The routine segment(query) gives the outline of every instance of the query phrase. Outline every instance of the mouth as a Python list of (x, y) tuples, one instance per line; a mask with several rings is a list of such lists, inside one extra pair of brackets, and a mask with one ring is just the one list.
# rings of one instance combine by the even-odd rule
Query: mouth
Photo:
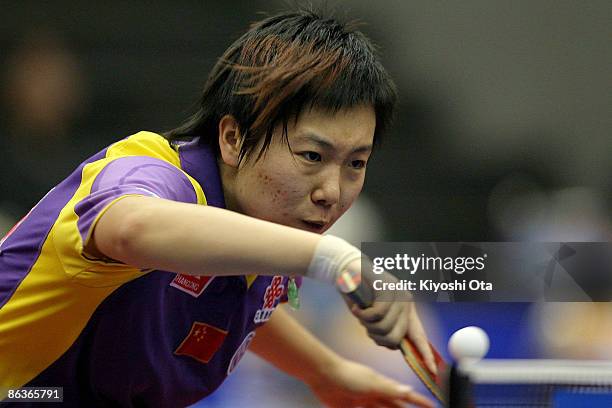
[(317, 233), (321, 233), (326, 229), (327, 223), (328, 222), (320, 221), (310, 221), (302, 220), (301, 223), (303, 227), (303, 229), (305, 229), (309, 231)]

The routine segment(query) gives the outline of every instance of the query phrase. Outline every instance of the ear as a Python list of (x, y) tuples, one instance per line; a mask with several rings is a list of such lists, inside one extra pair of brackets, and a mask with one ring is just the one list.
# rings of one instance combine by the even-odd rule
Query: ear
[(236, 168), (238, 168), (239, 161), (238, 161), (242, 139), (240, 133), (238, 124), (234, 117), (230, 115), (225, 115), (220, 119), (218, 129), (220, 154), (223, 161), (226, 165)]

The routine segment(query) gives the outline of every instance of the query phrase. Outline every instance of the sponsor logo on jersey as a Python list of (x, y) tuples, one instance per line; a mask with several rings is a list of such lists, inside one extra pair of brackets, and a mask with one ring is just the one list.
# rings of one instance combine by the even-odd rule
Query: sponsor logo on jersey
[(175, 278), (174, 278), (170, 284), (170, 286), (174, 287), (197, 298), (201, 295), (206, 288), (212, 281), (214, 277), (210, 276), (195, 276), (184, 274), (176, 274)]
[(189, 333), (179, 346), (174, 353), (177, 355), (183, 355), (191, 357), (203, 363), (208, 363), (220, 347), (228, 333), (227, 331), (215, 327), (201, 322), (194, 322)]
[(269, 320), (280, 299), (284, 293), (285, 286), (283, 283), (283, 276), (274, 276), (270, 284), (266, 289), (263, 299), (263, 306), (255, 314), (254, 319), (254, 323), (262, 323)]
[(251, 342), (255, 336), (255, 331), (252, 331), (246, 336), (241, 344), (235, 352), (231, 359), (230, 363), (227, 370), (227, 375), (230, 375), (234, 370), (242, 358), (245, 354)]

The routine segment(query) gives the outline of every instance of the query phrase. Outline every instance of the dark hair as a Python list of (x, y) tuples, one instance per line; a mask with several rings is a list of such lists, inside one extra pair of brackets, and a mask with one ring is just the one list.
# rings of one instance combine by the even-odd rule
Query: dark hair
[(310, 108), (320, 108), (334, 113), (341, 109), (365, 105), (373, 106), (376, 118), (375, 142), (379, 142), (381, 134), (390, 123), (396, 101), (395, 85), (378, 59), (373, 45), (368, 38), (355, 28), (355, 24), (344, 24), (333, 18), (324, 17), (314, 11), (301, 10), (276, 15), (252, 24), (249, 30), (229, 47), (211, 71), (204, 88), (198, 111), (180, 126), (166, 133), (165, 137), (171, 141), (200, 136), (200, 142), (212, 145), (218, 157), (218, 123), (224, 115), (232, 115), (237, 121), (243, 140), (240, 153), (240, 160), (248, 157), (263, 137), (262, 147), (257, 156), (258, 160), (269, 146), (275, 128), (282, 123), (284, 140), (287, 141), (287, 124), (290, 118), (297, 120), (302, 110)]

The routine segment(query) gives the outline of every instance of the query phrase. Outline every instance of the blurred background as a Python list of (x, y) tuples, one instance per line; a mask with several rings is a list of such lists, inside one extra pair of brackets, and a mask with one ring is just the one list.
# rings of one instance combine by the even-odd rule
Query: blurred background
[[(596, 0), (581, 2), (532, 0), (440, 2), (392, 0), (376, 1), (354, 0), (326, 2), (340, 16), (365, 22), (362, 28), (379, 46), (382, 59), (398, 86), (400, 101), (396, 122), (371, 162), (363, 197), (334, 232), (354, 241), (609, 241), (610, 233), (612, 146), (612, 1)], [(218, 57), (263, 12), (271, 13), (290, 7), (282, 1), (231, 2), (206, 0), (174, 2), (79, 2), (0, 1), (0, 236), (79, 163), (108, 144), (140, 130), (164, 131), (173, 127), (190, 114), (207, 75)], [(443, 349), (451, 332), (466, 325), (481, 325), (493, 339), (490, 357), (532, 357), (611, 358), (612, 308), (607, 304), (433, 304), (420, 306), (433, 342)], [(405, 382), (417, 383), (396, 353), (377, 349), (348, 316), (339, 297), (329, 289), (305, 282), (299, 319), (344, 355), (364, 361)], [(318, 406), (305, 387), (249, 356), (221, 389), (200, 406), (299, 406)], [(582, 341), (568, 334), (582, 332)]]

